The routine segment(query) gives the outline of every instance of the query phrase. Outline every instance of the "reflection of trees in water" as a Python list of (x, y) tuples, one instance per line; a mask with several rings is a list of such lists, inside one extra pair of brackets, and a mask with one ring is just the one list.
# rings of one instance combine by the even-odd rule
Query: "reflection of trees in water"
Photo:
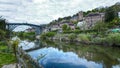
[(98, 46), (94, 45), (95, 46), (89, 45), (81, 45), (73, 43), (68, 43), (56, 41), (50, 41), (48, 42), (49, 41), (43, 43), (47, 43), (45, 44), (49, 46), (47, 47), (51, 47), (51, 46), (60, 49), (58, 50), (63, 50), (65, 52), (71, 52), (71, 51), (77, 54), (78, 54), (78, 56), (82, 58), (86, 58), (87, 60), (92, 61), (99, 63), (102, 63), (103, 67), (106, 68), (112, 68), (113, 64), (114, 65), (120, 64), (120, 62), (116, 59), (120, 58), (120, 52), (119, 48), (105, 47)]

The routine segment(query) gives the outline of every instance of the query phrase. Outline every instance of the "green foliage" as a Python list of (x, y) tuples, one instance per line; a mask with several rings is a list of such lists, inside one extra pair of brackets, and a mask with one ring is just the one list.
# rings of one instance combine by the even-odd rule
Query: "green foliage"
[(111, 34), (107, 34), (109, 35), (102, 38), (103, 37), (97, 37), (92, 39), (92, 42), (100, 44), (104, 44), (112, 46), (112, 45), (115, 46), (120, 46), (120, 33), (109, 33)]
[(6, 44), (2, 42), (2, 44), (0, 41), (0, 68), (4, 65), (7, 64), (14, 63), (16, 61), (15, 57), (11, 52), (11, 50), (8, 52), (7, 53), (8, 49), (9, 48), (5, 45)]
[(105, 16), (105, 22), (110, 22), (117, 17), (115, 10), (111, 7), (110, 7), (106, 9)]
[(5, 31), (6, 29), (6, 20), (1, 17), (0, 18), (0, 29)]
[(7, 34), (6, 27), (6, 20), (1, 17), (0, 18), (0, 41), (5, 39), (7, 35), (6, 32)]
[(49, 32), (45, 34), (47, 38), (48, 37), (52, 37), (57, 33), (53, 32)]
[(110, 45), (114, 45), (112, 44), (120, 46), (120, 33), (112, 33), (108, 35), (106, 39), (107, 43), (109, 43)]
[(54, 32), (47, 32), (49, 33), (45, 33), (41, 34), (40, 38), (42, 39), (46, 39), (51, 37), (52, 39), (53, 35), (54, 37), (56, 33)]
[(102, 44), (106, 43), (106, 38), (105, 38), (95, 37), (97, 38), (93, 38), (92, 41), (94, 43)]
[(6, 32), (0, 29), (0, 40), (1, 40), (5, 39), (6, 33)]
[(15, 62), (15, 58), (13, 54), (9, 53), (0, 53), (0, 68), (4, 65), (7, 64), (14, 63)]
[(73, 31), (75, 32), (74, 33), (78, 34), (82, 32), (78, 29), (77, 29)]
[(16, 33), (19, 38), (24, 39), (34, 40), (35, 38), (35, 32), (18, 32)]
[(41, 34), (40, 37), (40, 39), (44, 40), (47, 39), (45, 34)]
[(78, 23), (78, 21), (72, 21), (72, 24), (73, 22), (76, 26)]
[(75, 40), (77, 37), (77, 35), (73, 33), (68, 36), (68, 37), (70, 40), (71, 41)]
[(116, 27), (116, 26), (120, 25), (120, 19), (118, 18), (113, 19), (108, 25), (108, 28)]
[(67, 30), (68, 27), (65, 23), (63, 26), (62, 24), (62, 29), (63, 31)]
[(98, 21), (95, 25), (94, 24), (93, 30), (97, 30), (97, 32), (101, 32), (106, 30), (107, 28), (107, 24), (103, 22)]
[(79, 34), (78, 36), (78, 40), (84, 42), (90, 42), (91, 38), (89, 34)]

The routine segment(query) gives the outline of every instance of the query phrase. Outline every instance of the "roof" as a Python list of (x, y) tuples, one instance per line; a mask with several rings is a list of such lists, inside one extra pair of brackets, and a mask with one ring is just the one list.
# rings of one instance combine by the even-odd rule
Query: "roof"
[(102, 14), (99, 13), (91, 13), (86, 16), (87, 17), (94, 16), (98, 16)]

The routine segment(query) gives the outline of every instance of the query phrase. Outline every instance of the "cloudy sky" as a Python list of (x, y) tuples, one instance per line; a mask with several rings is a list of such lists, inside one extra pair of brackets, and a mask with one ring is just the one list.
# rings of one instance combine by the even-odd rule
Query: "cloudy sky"
[(45, 24), (51, 22), (53, 20), (57, 19), (57, 18), (71, 15), (75, 14), (79, 11), (83, 10), (84, 11), (90, 10), (97, 7), (102, 6), (109, 6), (115, 4), (116, 2), (120, 2), (120, 0), (0, 0), (0, 16), (2, 16), (8, 20), (10, 22), (20, 22), (18, 23), (23, 22), (21, 23), (25, 22), (37, 24), (39, 25), (40, 24)]

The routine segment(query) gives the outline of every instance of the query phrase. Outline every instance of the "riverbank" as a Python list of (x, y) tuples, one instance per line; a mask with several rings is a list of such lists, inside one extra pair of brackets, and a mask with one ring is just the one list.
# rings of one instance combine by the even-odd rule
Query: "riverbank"
[(4, 65), (8, 64), (15, 63), (16, 60), (14, 55), (11, 50), (9, 50), (7, 46), (6, 47), (5, 43), (0, 42), (0, 68)]
[(99, 34), (95, 35), (97, 34), (87, 33), (76, 34), (74, 33), (65, 34), (63, 33), (59, 34), (52, 32), (48, 32), (50, 33), (43, 34), (40, 36), (42, 40), (43, 39), (55, 40), (69, 42), (73, 42), (85, 44), (91, 45), (89, 44), (93, 45), (91, 44), (96, 45), (111, 46), (115, 46), (120, 47), (120, 33), (111, 33), (104, 35)]

